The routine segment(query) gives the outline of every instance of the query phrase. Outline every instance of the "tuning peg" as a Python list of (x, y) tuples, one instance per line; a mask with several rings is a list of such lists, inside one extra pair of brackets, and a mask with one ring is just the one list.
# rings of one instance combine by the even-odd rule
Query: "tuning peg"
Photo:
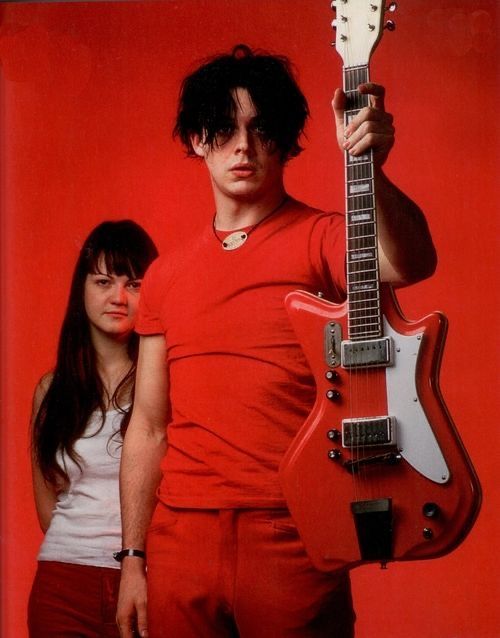
[(332, 20), (331, 25), (332, 28), (335, 29), (337, 28), (337, 19), (333, 19), (335, 20)]
[(393, 12), (397, 10), (398, 6), (396, 2), (391, 2), (386, 9), (386, 11)]
[(330, 5), (332, 10), (335, 11), (336, 9), (336, 0), (332, 0), (331, 5)]
[(396, 29), (396, 25), (394, 21), (390, 20), (388, 20), (383, 27), (389, 31), (393, 31)]

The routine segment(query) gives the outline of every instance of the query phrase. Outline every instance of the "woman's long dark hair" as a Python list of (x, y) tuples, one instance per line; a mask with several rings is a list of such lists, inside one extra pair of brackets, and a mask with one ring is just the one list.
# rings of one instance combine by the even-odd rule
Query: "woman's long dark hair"
[(128, 344), (128, 353), (132, 362), (131, 369), (117, 387), (112, 397), (108, 397), (97, 369), (95, 351), (91, 339), (89, 323), (84, 304), (84, 286), (88, 274), (99, 272), (98, 265), (100, 258), (104, 258), (107, 272), (133, 279), (142, 278), (148, 266), (158, 255), (155, 245), (147, 233), (135, 222), (128, 220), (103, 222), (90, 233), (81, 250), (73, 275), (67, 307), (60, 333), (56, 364), (50, 385), (42, 401), (33, 423), (33, 440), (34, 456), (46, 481), (56, 483), (58, 478), (67, 479), (65, 469), (57, 462), (57, 452), (64, 452), (78, 465), (80, 460), (74, 449), (74, 444), (84, 433), (90, 416), (95, 410), (101, 409), (103, 425), (107, 407), (110, 403), (123, 412), (121, 428), (123, 435), (130, 417), (130, 407), (126, 409), (119, 405), (118, 398), (126, 389), (133, 398), (134, 382), (138, 348), (138, 336), (132, 332)]

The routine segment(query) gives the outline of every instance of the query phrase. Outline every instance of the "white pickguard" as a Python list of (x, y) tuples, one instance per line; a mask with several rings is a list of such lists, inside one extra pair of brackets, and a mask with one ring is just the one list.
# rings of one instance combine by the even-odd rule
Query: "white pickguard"
[(384, 317), (384, 334), (392, 338), (394, 349), (394, 365), (386, 367), (386, 377), (388, 408), (388, 414), (396, 418), (397, 428), (397, 444), (404, 459), (417, 471), (427, 478), (437, 483), (446, 483), (450, 477), (450, 472), (429, 422), (422, 407), (417, 391), (415, 382), (417, 362), (420, 348), (422, 343), (423, 333), (409, 336), (399, 334), (392, 328)]

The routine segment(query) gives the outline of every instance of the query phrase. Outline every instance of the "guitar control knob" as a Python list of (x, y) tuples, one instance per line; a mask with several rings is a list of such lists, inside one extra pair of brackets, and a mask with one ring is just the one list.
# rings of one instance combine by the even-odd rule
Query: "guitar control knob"
[(425, 540), (430, 540), (432, 539), (434, 535), (432, 530), (433, 529), (425, 527), (427, 528), (424, 528), (422, 533)]
[(389, 20), (385, 22), (384, 28), (391, 32), (395, 30), (396, 29), (396, 25), (394, 21), (390, 20)]
[(331, 401), (335, 402), (339, 401), (341, 396), (339, 391), (330, 389), (326, 393), (326, 397)]
[(327, 370), (325, 373), (325, 378), (329, 381), (333, 383), (334, 382), (338, 382), (340, 378), (339, 372), (331, 370)]
[(332, 449), (328, 451), (328, 458), (332, 460), (338, 460), (341, 456), (341, 451), (338, 449)]
[(341, 434), (339, 430), (335, 429), (332, 429), (327, 432), (327, 436), (329, 440), (337, 440), (340, 438)]
[(423, 505), (422, 510), (423, 515), (427, 518), (437, 518), (440, 514), (441, 511), (439, 506), (436, 503), (432, 502), (428, 502)]

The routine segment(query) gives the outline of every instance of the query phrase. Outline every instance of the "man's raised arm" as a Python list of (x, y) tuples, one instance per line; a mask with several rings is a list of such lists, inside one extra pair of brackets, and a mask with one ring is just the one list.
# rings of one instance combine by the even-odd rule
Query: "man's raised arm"
[(424, 215), (418, 206), (389, 180), (382, 171), (382, 167), (389, 154), (394, 143), (394, 130), (392, 114), (386, 112), (384, 103), (385, 91), (381, 85), (369, 83), (358, 86), (359, 91), (370, 96), (370, 106), (362, 109), (350, 122), (348, 126), (344, 126), (344, 111), (346, 104), (345, 94), (339, 88), (335, 93), (332, 105), (335, 118), (337, 138), (340, 147), (355, 156), (361, 155), (371, 148), (373, 152), (377, 209), (377, 220), (379, 247), (380, 280), (398, 285), (406, 285), (428, 277), (434, 272), (436, 265), (436, 254), (430, 233)]

